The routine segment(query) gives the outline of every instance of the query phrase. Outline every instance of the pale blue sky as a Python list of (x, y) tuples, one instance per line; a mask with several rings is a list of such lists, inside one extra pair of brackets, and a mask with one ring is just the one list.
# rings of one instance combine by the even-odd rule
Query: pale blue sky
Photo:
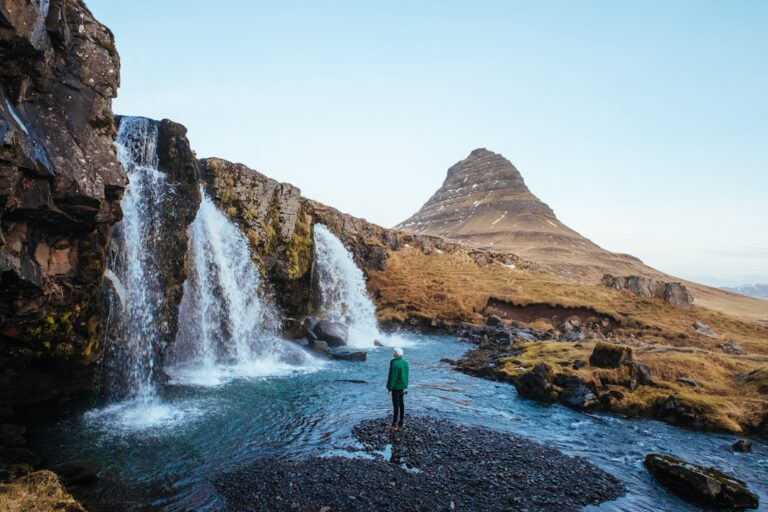
[(609, 250), (632, 253), (660, 270), (717, 285), (768, 281), (768, 2), (642, 1), (569, 2), (452, 1), (322, 2), (90, 0), (87, 5), (115, 34), (122, 61), (122, 86), (113, 108), (119, 113), (171, 119), (186, 125), (197, 156), (216, 156), (244, 163), (272, 177), (298, 185), (305, 195), (388, 227), (414, 213), (442, 183), (446, 169), (478, 146), (502, 153), (518, 167), (532, 191), (551, 206), (562, 221)]

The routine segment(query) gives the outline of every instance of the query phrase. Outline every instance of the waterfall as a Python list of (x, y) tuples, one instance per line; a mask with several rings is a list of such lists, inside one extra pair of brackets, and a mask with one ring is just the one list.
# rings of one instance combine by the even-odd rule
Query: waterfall
[(355, 263), (351, 253), (347, 250), (339, 239), (323, 224), (314, 224), (314, 233), (315, 269), (319, 294), (319, 305), (326, 318), (333, 321), (345, 323), (349, 328), (349, 346), (358, 347), (372, 347), (374, 340), (382, 340), (375, 316), (375, 308), (367, 292), (363, 272)]
[(172, 192), (164, 174), (158, 170), (156, 149), (157, 141), (157, 126), (146, 118), (124, 117), (116, 139), (118, 157), (130, 179), (121, 203), (124, 218), (113, 227), (111, 253), (106, 274), (119, 296), (119, 311), (112, 311), (107, 329), (110, 339), (116, 340), (110, 359), (112, 374), (111, 398), (125, 398), (146, 402), (154, 401), (157, 394), (154, 377), (156, 356), (162, 342), (155, 319), (165, 300), (156, 269), (156, 235), (161, 217), (163, 196)]
[(214, 385), (222, 383), (235, 376), (250, 376), (273, 375), (314, 366), (317, 362), (303, 351), (279, 338), (279, 322), (276, 310), (268, 295), (264, 293), (258, 268), (252, 260), (249, 241), (236, 225), (218, 209), (206, 192), (201, 190), (202, 200), (196, 216), (189, 228), (189, 270), (179, 311), (179, 330), (171, 354), (173, 366), (168, 369), (175, 382), (198, 385)]

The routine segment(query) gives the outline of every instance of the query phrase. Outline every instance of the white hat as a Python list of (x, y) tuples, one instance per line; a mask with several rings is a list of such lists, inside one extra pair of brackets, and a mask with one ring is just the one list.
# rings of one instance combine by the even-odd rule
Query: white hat
[(402, 357), (404, 352), (402, 348), (398, 347), (394, 348), (394, 353), (399, 356)]

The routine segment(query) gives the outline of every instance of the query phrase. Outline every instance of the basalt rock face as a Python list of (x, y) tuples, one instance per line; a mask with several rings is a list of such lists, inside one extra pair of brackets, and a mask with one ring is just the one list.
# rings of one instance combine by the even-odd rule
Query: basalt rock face
[(436, 235), (495, 250), (506, 250), (542, 265), (550, 271), (581, 282), (596, 283), (609, 268), (615, 273), (633, 273), (656, 272), (644, 266), (640, 260), (629, 255), (612, 253), (603, 249), (559, 221), (551, 208), (530, 192), (518, 170), (502, 155), (483, 149), (476, 149), (465, 159), (451, 167), (442, 186), (424, 205), (418, 212), (396, 227), (421, 234)]
[(83, 371), (99, 355), (100, 291), (111, 225), (121, 217), (119, 202), (126, 183), (126, 176), (116, 158), (113, 145), (115, 128), (110, 105), (119, 84), (119, 60), (110, 30), (98, 23), (80, 0), (33, 2), (26, 0), (5, 0), (0, 7), (0, 212), (2, 235), (0, 242), (0, 401), (34, 402), (90, 384)]

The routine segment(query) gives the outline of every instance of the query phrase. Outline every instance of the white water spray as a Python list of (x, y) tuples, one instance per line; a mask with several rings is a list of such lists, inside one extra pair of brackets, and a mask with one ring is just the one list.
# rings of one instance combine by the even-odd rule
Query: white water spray
[(280, 339), (278, 315), (268, 296), (263, 293), (259, 271), (252, 259), (248, 240), (238, 227), (219, 210), (208, 195), (201, 190), (202, 201), (194, 221), (189, 227), (189, 271), (179, 312), (179, 331), (170, 356), (174, 364), (169, 370), (175, 382), (198, 385), (214, 385), (226, 382), (230, 377), (272, 375), (310, 368), (317, 365), (316, 360), (301, 350)]
[(124, 219), (113, 227), (112, 253), (106, 274), (119, 294), (120, 309), (112, 315), (108, 328), (111, 338), (117, 341), (113, 362), (116, 384), (111, 391), (112, 398), (126, 398), (144, 402), (154, 401), (157, 394), (153, 376), (155, 360), (161, 341), (157, 327), (156, 316), (164, 302), (162, 290), (158, 277), (155, 246), (157, 241), (155, 236), (161, 219), (163, 197), (171, 191), (164, 174), (157, 169), (157, 126), (146, 118), (127, 117), (122, 119), (117, 137), (118, 156), (130, 179), (121, 204)]
[(314, 224), (315, 269), (319, 289), (320, 307), (328, 320), (345, 323), (349, 328), (349, 336), (348, 345), (354, 347), (372, 347), (375, 339), (381, 341), (382, 336), (378, 328), (375, 316), (375, 308), (367, 292), (363, 273), (355, 263), (351, 254), (337, 237), (324, 224)]

